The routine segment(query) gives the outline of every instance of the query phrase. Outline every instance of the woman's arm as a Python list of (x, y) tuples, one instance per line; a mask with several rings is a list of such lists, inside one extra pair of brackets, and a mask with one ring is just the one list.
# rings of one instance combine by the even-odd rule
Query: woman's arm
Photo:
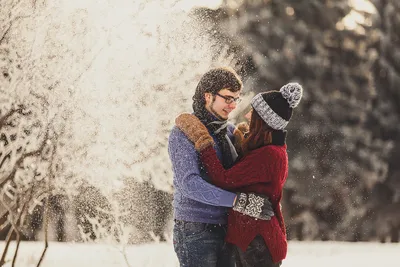
[(213, 147), (214, 141), (210, 135), (206, 127), (200, 122), (198, 118), (190, 114), (180, 114), (175, 120), (177, 127), (183, 131), (190, 141), (194, 144), (195, 148), (201, 155), (201, 159), (205, 166), (214, 184), (225, 189), (232, 189), (251, 184), (262, 182), (267, 182), (278, 176), (280, 168), (285, 160), (286, 153), (282, 153), (282, 147), (272, 145), (260, 148), (247, 155), (240, 161), (228, 170), (224, 169), (219, 160)]
[(261, 182), (267, 182), (277, 175), (278, 168), (282, 159), (280, 159), (282, 153), (276, 147), (268, 146), (261, 148), (254, 153), (249, 154), (229, 169), (225, 170), (219, 160), (213, 147), (210, 146), (200, 152), (201, 159), (212, 181), (212, 183), (219, 187), (226, 189), (233, 189)]

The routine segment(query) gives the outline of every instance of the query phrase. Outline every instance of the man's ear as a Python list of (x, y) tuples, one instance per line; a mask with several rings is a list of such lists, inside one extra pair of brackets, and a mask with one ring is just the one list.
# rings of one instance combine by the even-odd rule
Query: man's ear
[(206, 102), (209, 102), (211, 100), (212, 94), (210, 93), (205, 93), (204, 96)]

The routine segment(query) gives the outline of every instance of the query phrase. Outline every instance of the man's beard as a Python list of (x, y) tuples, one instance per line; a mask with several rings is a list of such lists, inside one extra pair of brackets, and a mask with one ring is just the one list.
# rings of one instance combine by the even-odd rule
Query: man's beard
[(210, 105), (210, 110), (213, 115), (219, 120), (222, 121), (226, 121), (227, 119), (228, 118), (224, 118), (219, 115), (213, 108), (213, 101)]

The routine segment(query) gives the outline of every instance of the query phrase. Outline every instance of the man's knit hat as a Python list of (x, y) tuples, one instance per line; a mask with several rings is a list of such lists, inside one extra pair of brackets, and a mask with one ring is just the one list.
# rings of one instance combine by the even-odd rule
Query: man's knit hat
[(279, 91), (269, 91), (264, 93), (260, 93), (255, 96), (251, 101), (251, 105), (258, 114), (264, 121), (268, 125), (272, 128), (276, 130), (283, 130), (287, 125), (292, 115), (294, 109), (299, 103), (302, 97), (303, 89), (301, 85), (297, 83), (288, 83), (282, 87)]

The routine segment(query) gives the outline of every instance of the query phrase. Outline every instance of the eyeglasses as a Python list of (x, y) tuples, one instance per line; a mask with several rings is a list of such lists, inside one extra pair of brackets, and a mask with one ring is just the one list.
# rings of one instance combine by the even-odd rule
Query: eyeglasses
[(231, 96), (225, 96), (221, 95), (218, 93), (215, 94), (217, 95), (224, 99), (226, 104), (230, 104), (234, 102), (237, 104), (238, 104), (243, 100), (239, 97), (235, 98)]

